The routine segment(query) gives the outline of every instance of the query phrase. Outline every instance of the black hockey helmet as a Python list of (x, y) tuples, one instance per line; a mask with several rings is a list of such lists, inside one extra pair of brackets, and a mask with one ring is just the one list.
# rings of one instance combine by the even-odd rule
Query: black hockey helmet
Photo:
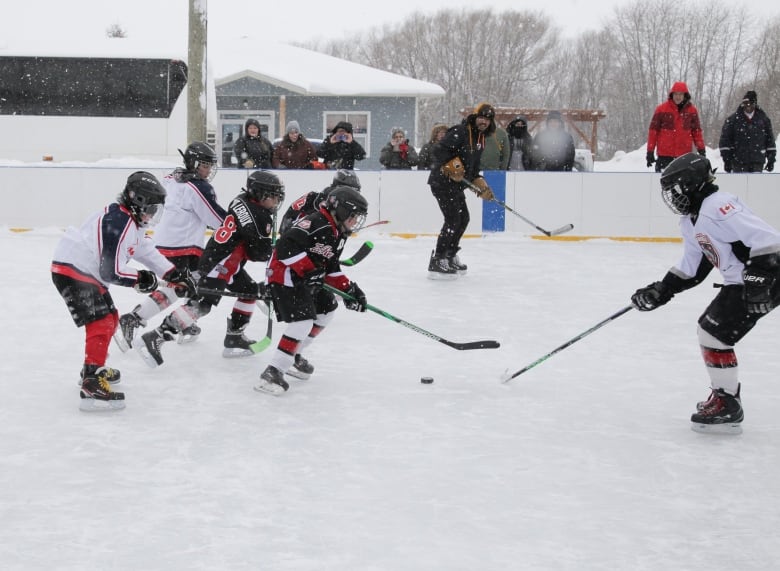
[(248, 177), (245, 190), (249, 196), (255, 200), (260, 201), (269, 197), (275, 197), (279, 198), (279, 206), (284, 201), (285, 195), (285, 187), (278, 177), (270, 171), (259, 170), (251, 173)]
[(708, 159), (696, 153), (691, 152), (674, 159), (663, 172), (660, 180), (662, 189), (662, 197), (668, 207), (677, 214), (686, 215), (698, 212), (705, 197), (716, 191), (717, 187), (711, 184), (715, 180), (714, 172)]
[[(342, 232), (348, 235), (359, 230), (364, 225), (367, 215), (368, 203), (365, 197), (355, 188), (348, 186), (337, 186), (331, 190), (323, 204), (339, 226)], [(350, 218), (354, 218), (355, 222), (349, 228), (345, 224)]]
[(136, 171), (128, 177), (125, 188), (118, 197), (118, 202), (129, 209), (138, 226), (147, 227), (155, 225), (161, 218), (166, 197), (166, 190), (155, 176), (145, 171)]
[(212, 166), (207, 180), (211, 181), (215, 176), (217, 168), (217, 155), (213, 148), (209, 145), (202, 142), (197, 141), (190, 144), (183, 153), (179, 148), (179, 151), (183, 158), (186, 171), (196, 173), (199, 166)]
[(352, 170), (344, 169), (339, 169), (335, 174), (331, 185), (332, 189), (338, 186), (346, 186), (354, 188), (360, 191), (361, 189), (361, 184), (356, 174)]

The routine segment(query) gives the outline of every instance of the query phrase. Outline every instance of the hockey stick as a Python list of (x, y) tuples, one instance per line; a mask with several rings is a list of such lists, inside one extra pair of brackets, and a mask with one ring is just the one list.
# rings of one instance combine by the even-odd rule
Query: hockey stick
[[(269, 297), (264, 300), (264, 304), (267, 309), (267, 327), (265, 337), (250, 345), (250, 350), (255, 354), (263, 351), (271, 345), (273, 324), (272, 307), (271, 301)], [(276, 211), (274, 211), (272, 222), (271, 238), (272, 246), (275, 246), (276, 241), (277, 215)]]
[[(494, 340), (484, 340), (468, 342), (453, 342), (425, 330), (418, 326), (397, 317), (377, 307), (367, 304), (367, 309), (429, 338), (444, 344), (458, 350), (489, 349), (500, 348), (500, 343)], [(354, 300), (355, 298), (344, 292), (326, 284), (322, 284), (324, 289), (348, 300)]]
[[(537, 225), (532, 221), (516, 211), (503, 202), (494, 197), (490, 201), (500, 205), (505, 209), (536, 229), (540, 232), (549, 237), (559, 235), (570, 231), (574, 228), (573, 224), (568, 224), (556, 229), (549, 231)], [(482, 191), (474, 184), (464, 179), (467, 186), (479, 196)]]
[(366, 240), (360, 247), (353, 255), (348, 258), (344, 260), (340, 260), (340, 264), (348, 266), (353, 266), (357, 264), (367, 257), (372, 251), (374, 246), (372, 242)]
[(390, 223), (390, 220), (380, 220), (369, 224), (362, 227), (357, 230), (358, 234), (361, 231), (375, 226), (382, 225)]
[(506, 383), (522, 374), (532, 368), (545, 361), (554, 355), (590, 334), (610, 322), (631, 310), (634, 306), (630, 305), (623, 308), (590, 328), (584, 332), (580, 334), (523, 368), (510, 375), (507, 369), (501, 377), (502, 383)]

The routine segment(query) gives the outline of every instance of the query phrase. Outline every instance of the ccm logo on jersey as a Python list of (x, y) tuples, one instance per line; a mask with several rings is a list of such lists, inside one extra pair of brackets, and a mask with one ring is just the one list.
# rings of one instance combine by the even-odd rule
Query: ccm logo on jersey
[(720, 212), (724, 215), (728, 214), (730, 212), (735, 208), (731, 203), (727, 203), (719, 208)]

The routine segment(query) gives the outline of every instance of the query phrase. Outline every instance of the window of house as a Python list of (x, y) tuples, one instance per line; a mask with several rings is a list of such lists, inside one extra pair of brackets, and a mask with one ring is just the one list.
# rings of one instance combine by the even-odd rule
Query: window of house
[(359, 143), (364, 148), (367, 157), (371, 157), (370, 140), (369, 134), (370, 132), (370, 112), (344, 112), (326, 111), (324, 114), (324, 130), (323, 137), (330, 133), (337, 123), (344, 121), (351, 123), (353, 127), (353, 139)]

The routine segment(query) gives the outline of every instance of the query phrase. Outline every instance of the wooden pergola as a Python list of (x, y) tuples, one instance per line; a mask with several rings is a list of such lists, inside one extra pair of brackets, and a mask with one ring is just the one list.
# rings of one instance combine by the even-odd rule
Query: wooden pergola
[[(606, 112), (599, 110), (575, 109), (561, 109), (559, 111), (565, 123), (569, 126), (570, 130), (577, 134), (588, 146), (594, 158), (597, 152), (597, 130), (598, 122), (606, 116)], [(497, 124), (504, 128), (518, 115), (524, 115), (528, 121), (528, 131), (533, 134), (546, 119), (551, 109), (529, 108), (495, 107)], [(460, 110), (464, 118), (473, 112), (472, 108)], [(590, 123), (590, 136), (580, 127)]]

